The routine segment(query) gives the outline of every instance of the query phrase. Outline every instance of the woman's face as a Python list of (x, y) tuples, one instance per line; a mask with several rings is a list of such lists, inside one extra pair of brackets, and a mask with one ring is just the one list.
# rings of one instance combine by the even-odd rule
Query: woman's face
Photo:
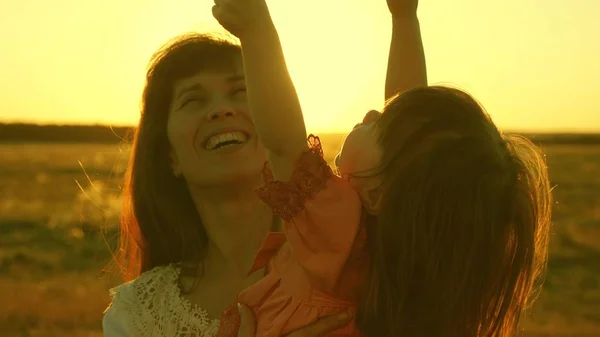
[(168, 117), (167, 133), (172, 148), (171, 159), (174, 173), (182, 175), (188, 182), (201, 186), (217, 185), (258, 178), (266, 160), (266, 151), (258, 139), (250, 116), (246, 95), (246, 89), (241, 60), (229, 70), (203, 72), (176, 82), (174, 86), (173, 98)]

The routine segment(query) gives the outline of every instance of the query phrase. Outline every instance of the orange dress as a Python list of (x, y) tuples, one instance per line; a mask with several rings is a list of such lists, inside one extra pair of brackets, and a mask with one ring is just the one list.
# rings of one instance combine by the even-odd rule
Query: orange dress
[[(334, 174), (323, 158), (322, 148), (319, 138), (311, 135), (309, 139), (309, 150), (300, 157), (289, 182), (274, 181), (269, 169), (265, 170), (265, 185), (257, 191), (259, 196), (283, 221), (283, 233), (269, 233), (257, 255), (251, 272), (267, 267), (267, 273), (265, 277), (239, 294), (237, 301), (250, 307), (254, 312), (257, 321), (256, 336), (265, 337), (278, 337), (313, 323), (320, 318), (349, 309), (356, 313), (357, 290), (362, 281), (367, 262), (364, 253), (365, 230), (361, 218), (362, 211), (360, 198), (347, 182)], [(219, 337), (237, 337), (240, 319), (236, 304), (232, 304), (222, 315)], [(327, 336), (361, 336), (353, 321), (348, 325)]]

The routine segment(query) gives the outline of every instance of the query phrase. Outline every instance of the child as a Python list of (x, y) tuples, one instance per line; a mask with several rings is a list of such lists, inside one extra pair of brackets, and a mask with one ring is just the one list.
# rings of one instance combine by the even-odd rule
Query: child
[[(349, 309), (356, 314), (357, 292), (367, 269), (367, 257), (364, 245), (367, 214), (363, 214), (360, 196), (347, 181), (335, 175), (324, 160), (319, 138), (311, 135), (307, 140), (302, 113), (294, 87), (288, 74), (280, 44), (265, 2), (261, 0), (215, 1), (214, 14), (227, 30), (239, 37), (242, 44), (249, 101), (256, 130), (269, 153), (269, 167), (266, 171), (266, 185), (258, 191), (259, 195), (284, 222), (283, 233), (270, 233), (257, 255), (251, 272), (267, 267), (269, 273), (263, 279), (240, 294), (237, 300), (251, 307), (258, 316), (257, 336), (280, 336), (307, 325), (321, 317)], [(402, 74), (402, 78), (391, 72), (403, 72), (391, 64), (386, 89), (389, 95), (398, 89), (426, 84), (425, 64), (416, 14), (416, 0), (389, 0), (396, 5), (395, 13), (407, 12), (415, 21), (395, 23), (401, 30), (395, 33), (390, 55), (399, 53), (393, 49), (403, 48), (410, 50), (401, 61), (414, 74)], [(379, 116), (371, 111), (365, 118), (365, 126), (359, 126), (346, 142), (340, 164), (342, 172), (359, 172), (377, 164), (376, 146), (367, 139), (372, 122)], [(222, 316), (220, 336), (236, 336), (239, 323), (237, 308), (233, 305)], [(353, 323), (331, 335), (356, 336), (360, 335)], [(357, 145), (364, 148), (369, 155), (362, 157), (351, 149)], [(359, 144), (363, 138), (367, 143)], [(356, 154), (360, 160), (352, 159)]]
[[(322, 317), (348, 309), (360, 318), (356, 321), (328, 336), (395, 336), (399, 335), (440, 336), (443, 332), (458, 336), (490, 336), (513, 329), (546, 256), (549, 203), (548, 181), (542, 159), (529, 142), (516, 138), (502, 137), (482, 108), (468, 95), (458, 90), (440, 87), (414, 89), (395, 97), (387, 103), (381, 115), (372, 114), (349, 134), (336, 161), (341, 177), (334, 174), (324, 160), (319, 138), (311, 135), (307, 144), (302, 112), (287, 70), (277, 35), (264, 0), (231, 0), (215, 3), (214, 16), (231, 32), (241, 39), (249, 102), (256, 129), (269, 154), (269, 169), (265, 170), (266, 184), (258, 194), (284, 220), (283, 233), (270, 233), (258, 254), (252, 271), (266, 267), (268, 272), (263, 279), (240, 294), (237, 301), (252, 308), (257, 318), (256, 336), (281, 336), (311, 323)], [(233, 305), (222, 317), (220, 336), (235, 336), (240, 321)], [(401, 41), (419, 41), (418, 32), (409, 31)]]

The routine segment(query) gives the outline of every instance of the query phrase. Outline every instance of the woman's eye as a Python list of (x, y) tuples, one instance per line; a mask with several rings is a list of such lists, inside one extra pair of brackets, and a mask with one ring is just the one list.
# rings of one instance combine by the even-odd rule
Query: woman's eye
[(185, 99), (181, 105), (181, 108), (185, 107), (190, 104), (200, 104), (204, 102), (205, 100), (204, 98), (200, 97), (190, 97), (186, 99)]
[(239, 98), (245, 98), (246, 96), (246, 89), (245, 87), (243, 88), (239, 88), (235, 90), (234, 89), (233, 95), (234, 97)]

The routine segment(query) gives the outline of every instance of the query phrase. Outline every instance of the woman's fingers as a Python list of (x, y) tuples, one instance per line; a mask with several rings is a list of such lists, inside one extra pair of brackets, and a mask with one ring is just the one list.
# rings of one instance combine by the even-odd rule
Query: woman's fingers
[(310, 325), (295, 331), (285, 336), (287, 337), (321, 337), (327, 334), (345, 326), (351, 321), (352, 315), (349, 311), (346, 311), (338, 314), (325, 317)]
[(251, 309), (246, 306), (242, 304), (238, 304), (238, 310), (241, 316), (241, 323), (240, 327), (238, 331), (238, 337), (255, 337), (255, 333), (256, 325), (254, 314)]

